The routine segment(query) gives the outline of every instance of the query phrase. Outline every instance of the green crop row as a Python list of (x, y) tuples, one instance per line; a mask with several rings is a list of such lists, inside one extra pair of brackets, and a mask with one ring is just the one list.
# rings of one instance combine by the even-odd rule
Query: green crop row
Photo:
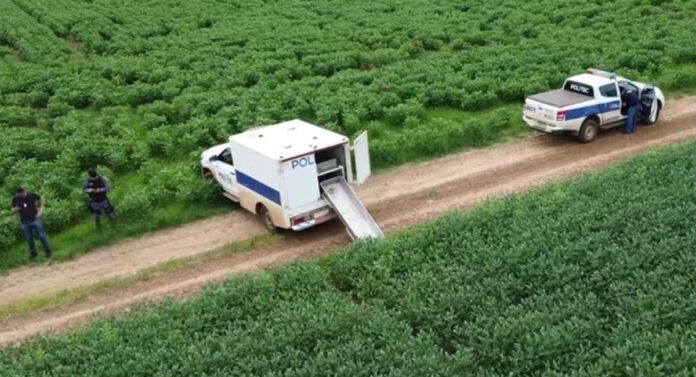
[(696, 234), (696, 200), (693, 189), (695, 143), (690, 143), (650, 153), (608, 170), (534, 192), (490, 203), (469, 212), (450, 214), (436, 221), (378, 242), (360, 244), (318, 262), (299, 263), (267, 272), (229, 278), (225, 283), (208, 287), (200, 296), (188, 301), (145, 305), (121, 318), (98, 320), (87, 328), (56, 336), (38, 338), (0, 351), (0, 376), (328, 376), (615, 376), (690, 376), (696, 366), (693, 270), (696, 266), (692, 251)]
[[(349, 135), (376, 124), (385, 126), (371, 137), (375, 167), (382, 167), (495, 141), (519, 126), (519, 114), (504, 112), (498, 120), (476, 116), (457, 122), (430, 122), (424, 109), (451, 108), (469, 112), (521, 101), (526, 94), (558, 86), (566, 76), (593, 66), (615, 70), (635, 79), (654, 80), (665, 88), (691, 88), (696, 86), (694, 41), (696, 9), (691, 1), (618, 0), (609, 3), (592, 0), (534, 1), (508, 0), (496, 2), (437, 0), (361, 2), (336, 0), (270, 2), (266, 1), (164, 0), (149, 2), (130, 0), (6, 0), (0, 6), (0, 187), (0, 203), (8, 203), (14, 186), (23, 185), (50, 197), (45, 221), (52, 234), (87, 216), (79, 189), (84, 169), (98, 165), (110, 173), (111, 180), (137, 173), (144, 181), (151, 179), (142, 166), (157, 161), (174, 162), (193, 168), (201, 150), (249, 127), (299, 117)], [(169, 194), (141, 184), (122, 193), (129, 204), (142, 199), (144, 190), (151, 205), (169, 202)], [(15, 220), (9, 212), (0, 212), (0, 252), (20, 239)], [(194, 168), (182, 171), (191, 196), (201, 198), (205, 189), (193, 184), (196, 172)], [(180, 177), (150, 169), (161, 180)]]

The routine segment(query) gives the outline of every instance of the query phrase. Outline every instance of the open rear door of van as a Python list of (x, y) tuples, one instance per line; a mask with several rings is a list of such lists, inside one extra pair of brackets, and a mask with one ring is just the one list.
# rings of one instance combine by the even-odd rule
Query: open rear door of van
[(353, 147), (356, 169), (356, 178), (355, 180), (356, 184), (362, 184), (371, 174), (371, 169), (368, 136), (367, 131), (363, 131), (354, 141)]

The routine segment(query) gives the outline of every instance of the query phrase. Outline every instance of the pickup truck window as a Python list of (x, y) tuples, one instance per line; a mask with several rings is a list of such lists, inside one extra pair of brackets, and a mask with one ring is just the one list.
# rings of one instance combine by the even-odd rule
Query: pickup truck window
[(592, 97), (594, 97), (594, 92), (592, 86), (580, 83), (574, 81), (568, 80), (565, 84), (563, 89)]
[(618, 97), (617, 88), (616, 90), (616, 85), (612, 83), (613, 84), (610, 84), (604, 85), (599, 88), (601, 95), (605, 97)]
[(638, 87), (626, 81), (619, 81), (618, 84), (620, 89), (620, 93), (623, 95), (625, 92), (629, 91), (633, 91), (637, 93), (639, 92)]

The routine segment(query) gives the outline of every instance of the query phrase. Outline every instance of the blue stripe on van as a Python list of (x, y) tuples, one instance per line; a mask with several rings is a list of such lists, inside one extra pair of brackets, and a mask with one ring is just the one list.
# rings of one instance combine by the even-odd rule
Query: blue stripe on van
[(566, 115), (565, 120), (571, 120), (579, 118), (583, 118), (592, 115), (596, 115), (607, 112), (616, 110), (620, 108), (620, 101), (615, 101), (611, 102), (605, 103), (600, 104), (587, 106), (567, 111)]
[(276, 190), (242, 172), (238, 170), (236, 172), (237, 178), (237, 182), (243, 186), (249, 189), (274, 202), (279, 205), (281, 204), (280, 193)]

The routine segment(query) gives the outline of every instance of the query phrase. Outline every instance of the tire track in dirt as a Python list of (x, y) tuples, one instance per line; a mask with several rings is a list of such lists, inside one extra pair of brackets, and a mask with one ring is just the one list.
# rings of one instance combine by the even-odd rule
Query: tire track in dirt
[[(669, 103), (659, 124), (649, 127), (641, 127), (636, 134), (625, 136), (616, 131), (603, 132), (593, 144), (580, 144), (569, 138), (541, 135), (485, 149), (469, 151), (422, 163), (403, 166), (374, 177), (357, 191), (386, 233), (391, 233), (434, 218), (450, 210), (467, 208), (490, 199), (524, 191), (586, 171), (605, 166), (654, 147), (691, 139), (696, 136), (696, 96)], [(180, 269), (111, 292), (94, 295), (64, 308), (37, 312), (0, 324), (0, 344), (16, 341), (38, 332), (66, 329), (90, 321), (94, 314), (114, 313), (125, 310), (137, 302), (168, 297), (182, 298), (195, 294), (207, 283), (218, 281), (231, 274), (242, 273), (323, 255), (348, 244), (349, 240), (340, 224), (333, 221), (306, 232), (284, 234), (281, 240), (254, 250), (204, 262), (196, 266)], [(250, 238), (263, 232), (253, 217), (240, 211), (107, 248), (87, 255), (75, 261), (39, 268), (58, 269), (33, 276), (34, 280), (23, 280), (11, 285), (8, 280), (14, 275), (20, 277), (37, 269), (22, 269), (0, 278), (0, 298), (11, 292), (13, 297), (27, 297), (21, 293), (36, 292), (55, 282), (63, 273), (65, 282), (77, 275), (81, 281), (98, 281), (106, 275), (132, 273), (167, 259), (167, 254), (159, 254), (163, 242), (166, 247), (185, 245), (184, 250), (176, 255), (195, 255), (227, 243)], [(128, 271), (115, 271), (109, 260), (119, 266), (119, 259), (133, 259), (134, 264), (126, 264)], [(211, 242), (200, 235), (203, 230), (213, 235)], [(89, 275), (95, 267), (100, 275)]]

